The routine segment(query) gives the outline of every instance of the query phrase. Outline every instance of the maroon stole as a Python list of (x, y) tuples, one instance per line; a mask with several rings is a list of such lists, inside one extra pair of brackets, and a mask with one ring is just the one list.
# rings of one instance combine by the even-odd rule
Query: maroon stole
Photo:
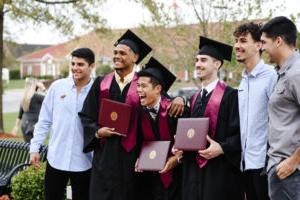
[[(159, 129), (160, 139), (163, 141), (168, 141), (172, 140), (171, 134), (169, 128), (168, 121), (167, 108), (170, 103), (170, 102), (167, 98), (162, 96), (161, 99), (159, 112), (157, 116), (159, 120), (158, 125)], [(145, 111), (142, 111), (142, 127), (144, 139), (147, 141), (154, 141), (156, 140), (151, 123), (149, 116)], [(168, 188), (171, 183), (173, 178), (172, 173), (170, 170), (169, 172), (160, 175), (160, 178), (165, 188)]]
[[(220, 105), (222, 99), (225, 91), (226, 86), (227, 87), (225, 83), (218, 81), (218, 82), (206, 106), (204, 114), (204, 117), (209, 117), (209, 130), (208, 134), (213, 140), (215, 135), (217, 122)], [(204, 167), (208, 161), (208, 160), (198, 155), (197, 153), (196, 160), (200, 168)], [(195, 102), (197, 98), (200, 93), (200, 91), (197, 92), (197, 93), (193, 95), (191, 102), (191, 113), (194, 108)]]
[[(136, 91), (138, 78), (136, 74), (131, 82), (129, 89), (127, 93), (126, 100), (125, 102), (133, 107), (131, 115), (130, 124), (128, 132), (126, 137), (123, 137), (121, 143), (124, 149), (128, 152), (129, 152), (135, 147), (136, 143), (137, 123), (138, 113), (137, 113), (139, 102), (139, 98)], [(114, 77), (114, 72), (113, 72), (105, 76), (104, 76), (104, 77), (100, 84), (99, 101), (99, 105), (100, 105), (102, 99), (105, 98), (110, 98), (109, 90), (111, 86), (112, 81)], [(101, 112), (100, 107), (99, 108), (99, 113)], [(103, 138), (101, 141), (103, 142)]]

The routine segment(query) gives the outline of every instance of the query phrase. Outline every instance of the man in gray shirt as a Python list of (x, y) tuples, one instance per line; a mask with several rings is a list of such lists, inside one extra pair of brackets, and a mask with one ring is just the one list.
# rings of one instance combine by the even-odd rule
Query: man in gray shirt
[(260, 29), (260, 25), (251, 22), (243, 24), (236, 28), (233, 34), (235, 38), (235, 48), (237, 61), (243, 64), (244, 69), (238, 92), (241, 136), (242, 152), (241, 166), (243, 182), (243, 188), (247, 198), (247, 200), (269, 200), (268, 191), (267, 176), (261, 174), (266, 162), (267, 137), (268, 127), (268, 113), (267, 109), (270, 96), (277, 81), (277, 74), (273, 67), (264, 63), (264, 62), (261, 58), (261, 50), (262, 44), (260, 39), (261, 35)]
[(297, 30), (295, 25), (292, 21), (285, 17), (275, 17), (263, 26), (261, 30), (262, 34), (261, 38), (263, 45), (263, 49), (269, 57), (270, 61), (277, 64), (278, 72), (279, 76), (278, 81), (270, 98), (268, 107), (269, 117), (269, 143), (270, 147), (268, 151), (269, 158), (268, 165), (269, 194), (272, 200), (283, 200), (287, 199), (300, 200), (300, 111), (300, 55), (296, 48)]

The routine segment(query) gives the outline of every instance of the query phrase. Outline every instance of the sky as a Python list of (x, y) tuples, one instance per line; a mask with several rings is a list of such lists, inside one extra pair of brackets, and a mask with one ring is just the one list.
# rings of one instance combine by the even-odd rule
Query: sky
[[(147, 10), (143, 8), (139, 5), (131, 1), (125, 0), (110, 0), (100, 8), (99, 13), (102, 13), (103, 18), (106, 18), (108, 27), (113, 28), (130, 28), (139, 26), (142, 23), (150, 23), (150, 16)], [(70, 40), (73, 36), (64, 36), (52, 26), (45, 25), (34, 26), (31, 24), (26, 23), (17, 25), (7, 20), (6, 21), (5, 25), (10, 31), (10, 40), (20, 43), (35, 44), (58, 44)], [(268, 6), (275, 6), (285, 1), (285, 8), (281, 8), (276, 11), (273, 16), (285, 15), (283, 16), (290, 16), (290, 14), (295, 14), (299, 12), (300, 2), (299, 0), (273, 0), (271, 5), (265, 5)], [(81, 35), (86, 33), (86, 31), (79, 28), (77, 28), (74, 35)], [(185, 8), (179, 2), (183, 0), (176, 0), (177, 4), (183, 7), (180, 7), (182, 13), (189, 13), (185, 12)], [(167, 6), (171, 6), (174, 0), (162, 0)], [(191, 16), (185, 15), (185, 20), (188, 22), (193, 22), (193, 17)], [(300, 30), (300, 21), (297, 21), (298, 30)]]

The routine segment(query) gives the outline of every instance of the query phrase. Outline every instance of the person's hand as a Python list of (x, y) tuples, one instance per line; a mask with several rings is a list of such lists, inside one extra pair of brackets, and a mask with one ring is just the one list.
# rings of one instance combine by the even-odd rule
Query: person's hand
[(176, 156), (177, 156), (178, 160), (179, 162), (181, 158), (182, 160), (183, 155), (183, 151), (178, 149), (174, 148), (174, 145), (171, 150), (172, 154)]
[(97, 134), (100, 138), (103, 137), (110, 137), (114, 135), (121, 136), (125, 137), (126, 135), (113, 131), (115, 130), (115, 128), (103, 127), (99, 129), (98, 128)]
[(135, 172), (139, 172), (140, 173), (144, 171), (139, 169), (138, 168), (139, 158), (138, 160), (137, 158), (135, 165)]
[(281, 162), (276, 166), (276, 170), (278, 178), (281, 179), (281, 180), (286, 178), (292, 174), (298, 168), (296, 167), (300, 164), (292, 157), (289, 157)]
[(171, 103), (168, 107), (167, 110), (168, 110), (168, 114), (172, 117), (175, 116), (173, 117), (181, 116), (183, 114), (184, 110), (184, 101), (182, 97), (177, 97), (173, 99)]
[(224, 154), (224, 153), (221, 146), (220, 145), (220, 144), (215, 141), (208, 136), (207, 135), (207, 139), (210, 144), (208, 148), (203, 150), (199, 150), (198, 152), (200, 156), (201, 156), (208, 160), (216, 157), (222, 154)]
[(168, 172), (174, 168), (178, 163), (178, 159), (177, 156), (171, 156), (166, 163), (164, 168), (160, 171), (158, 172), (162, 174), (163, 174)]
[(30, 158), (29, 163), (33, 165), (38, 168), (40, 167), (40, 154), (37, 152), (32, 152), (34, 153), (30, 153)]
[(12, 130), (11, 131), (11, 135), (16, 136), (17, 136), (18, 128), (18, 126), (14, 126)]

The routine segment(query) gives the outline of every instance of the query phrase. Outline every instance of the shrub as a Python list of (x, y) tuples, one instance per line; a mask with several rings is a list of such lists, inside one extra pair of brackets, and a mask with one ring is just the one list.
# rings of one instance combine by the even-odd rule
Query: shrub
[(38, 76), (37, 79), (41, 79), (46, 80), (53, 79), (55, 78), (51, 75), (45, 75), (41, 76)]
[(68, 77), (69, 73), (69, 67), (66, 63), (66, 65), (62, 65), (60, 69), (60, 76), (63, 78)]
[(31, 166), (22, 171), (13, 177), (12, 182), (12, 194), (11, 194), (14, 200), (43, 200), (44, 198), (44, 179), (46, 163), (42, 163), (40, 168), (38, 169), (33, 166)]
[(20, 70), (18, 69), (11, 69), (9, 73), (9, 76), (11, 80), (13, 80), (20, 79)]

